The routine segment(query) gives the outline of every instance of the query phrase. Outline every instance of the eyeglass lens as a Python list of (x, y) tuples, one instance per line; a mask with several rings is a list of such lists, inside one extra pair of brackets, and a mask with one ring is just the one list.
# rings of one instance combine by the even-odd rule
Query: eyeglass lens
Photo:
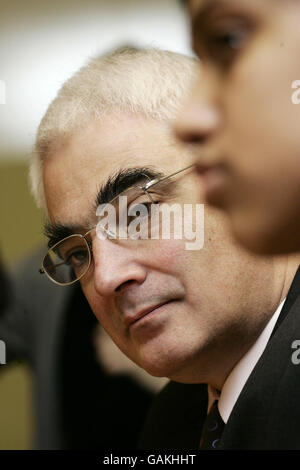
[(43, 261), (43, 266), (48, 275), (56, 282), (63, 284), (68, 284), (80, 278), (88, 269), (90, 262), (90, 251), (85, 238), (79, 235), (73, 235), (62, 241), (49, 250)]

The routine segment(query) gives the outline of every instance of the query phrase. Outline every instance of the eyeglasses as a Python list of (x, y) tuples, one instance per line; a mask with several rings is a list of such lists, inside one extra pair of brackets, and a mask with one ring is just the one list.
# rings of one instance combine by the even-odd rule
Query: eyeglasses
[[(102, 215), (109, 205), (114, 211), (115, 217), (113, 230), (105, 228), (104, 224), (99, 223), (84, 234), (73, 234), (61, 240), (48, 250), (42, 261), (42, 268), (38, 271), (42, 274), (46, 274), (51, 281), (59, 285), (65, 286), (70, 285), (78, 281), (86, 274), (90, 267), (92, 260), (92, 246), (91, 233), (96, 229), (98, 235), (98, 230), (107, 238), (114, 240), (124, 240), (143, 239), (154, 238), (149, 235), (149, 217), (153, 215), (153, 211), (148, 210), (151, 205), (152, 208), (163, 202), (172, 199), (172, 202), (182, 201), (182, 196), (179, 191), (174, 178), (181, 173), (194, 167), (194, 165), (190, 165), (167, 176), (159, 178), (151, 179), (146, 175), (143, 181), (138, 185), (134, 185), (130, 187), (122, 192), (108, 203), (102, 205)], [(151, 227), (152, 235), (154, 228), (157, 240), (160, 236), (159, 216), (156, 220), (156, 225)], [(135, 229), (139, 224), (139, 230), (135, 232), (133, 237), (132, 232), (128, 238), (128, 232), (134, 225)], [(137, 213), (139, 214), (138, 223), (136, 225), (136, 217)]]

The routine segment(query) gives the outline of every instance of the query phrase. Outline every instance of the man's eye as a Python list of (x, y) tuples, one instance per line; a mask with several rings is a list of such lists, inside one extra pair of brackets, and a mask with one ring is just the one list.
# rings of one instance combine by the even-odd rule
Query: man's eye
[(148, 217), (151, 216), (151, 206), (154, 205), (159, 204), (159, 201), (157, 201), (153, 200), (153, 202), (148, 200), (147, 202), (143, 202), (135, 203), (131, 204), (128, 208), (128, 213), (130, 218), (135, 218), (136, 216), (140, 217), (140, 218), (144, 216)]
[(88, 257), (88, 255), (87, 250), (77, 250), (68, 255), (68, 256), (65, 262), (70, 265), (74, 268), (76, 268), (80, 267), (87, 261)]

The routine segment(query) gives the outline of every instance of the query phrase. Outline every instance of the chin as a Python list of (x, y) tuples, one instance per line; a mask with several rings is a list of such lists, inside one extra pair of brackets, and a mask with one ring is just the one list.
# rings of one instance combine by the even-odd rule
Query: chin
[(170, 357), (165, 351), (144, 348), (138, 352), (138, 357), (135, 361), (138, 365), (151, 375), (155, 377), (169, 377), (176, 372), (178, 367), (177, 362), (174, 357)]
[(164, 377), (171, 378), (171, 376), (175, 373), (176, 373), (174, 369), (174, 364), (168, 363), (163, 363), (161, 360), (158, 364), (156, 361), (152, 360), (148, 360), (142, 359), (137, 364), (152, 376), (160, 378)]
[(135, 362), (153, 377), (165, 377), (178, 382), (189, 383), (191, 379), (190, 374), (191, 369), (194, 370), (194, 362), (192, 357), (188, 354), (184, 355), (183, 352), (172, 350), (168, 351), (166, 347), (163, 351), (161, 349), (157, 350), (144, 350), (139, 352), (139, 360)]

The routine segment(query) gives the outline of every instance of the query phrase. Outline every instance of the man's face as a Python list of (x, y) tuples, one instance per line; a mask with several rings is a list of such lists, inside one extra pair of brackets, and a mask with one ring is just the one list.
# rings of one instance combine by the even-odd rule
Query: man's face
[[(226, 357), (229, 363), (245, 350), (261, 328), (270, 312), (275, 306), (272, 262), (256, 259), (235, 246), (230, 237), (224, 216), (216, 210), (206, 210), (204, 249), (197, 251), (185, 250), (185, 240), (144, 240), (124, 243), (100, 239), (94, 234), (92, 238), (94, 262), (91, 268), (81, 280), (83, 290), (96, 317), (121, 350), (130, 358), (153, 375), (169, 377), (179, 381), (207, 381), (213, 365), (220, 363), (220, 354), (225, 351), (222, 374), (226, 372)], [(168, 175), (185, 167), (190, 158), (171, 140), (169, 132), (162, 124), (140, 118), (125, 116), (107, 116), (97, 123), (93, 123), (75, 135), (46, 159), (44, 167), (44, 180), (47, 204), (51, 223), (76, 227), (84, 233), (90, 226), (97, 223), (94, 201), (98, 192), (116, 172), (130, 168), (148, 167)], [(199, 184), (195, 173), (188, 172), (177, 181), (185, 190), (183, 203), (195, 203), (199, 195)]]
[(300, 94), (291, 86), (296, 80), (300, 80), (300, 2), (293, 0), (225, 0), (191, 0), (189, 3), (192, 21), (193, 46), (201, 61), (201, 75), (176, 125), (176, 133), (182, 140), (193, 143), (198, 169), (203, 182), (206, 201), (227, 211), (230, 217), (235, 235), (247, 247), (259, 253), (270, 253), (294, 251), (300, 248), (299, 234), (300, 226), (300, 160), (299, 156), (300, 138), (300, 106), (292, 102), (292, 94), (298, 99)]

